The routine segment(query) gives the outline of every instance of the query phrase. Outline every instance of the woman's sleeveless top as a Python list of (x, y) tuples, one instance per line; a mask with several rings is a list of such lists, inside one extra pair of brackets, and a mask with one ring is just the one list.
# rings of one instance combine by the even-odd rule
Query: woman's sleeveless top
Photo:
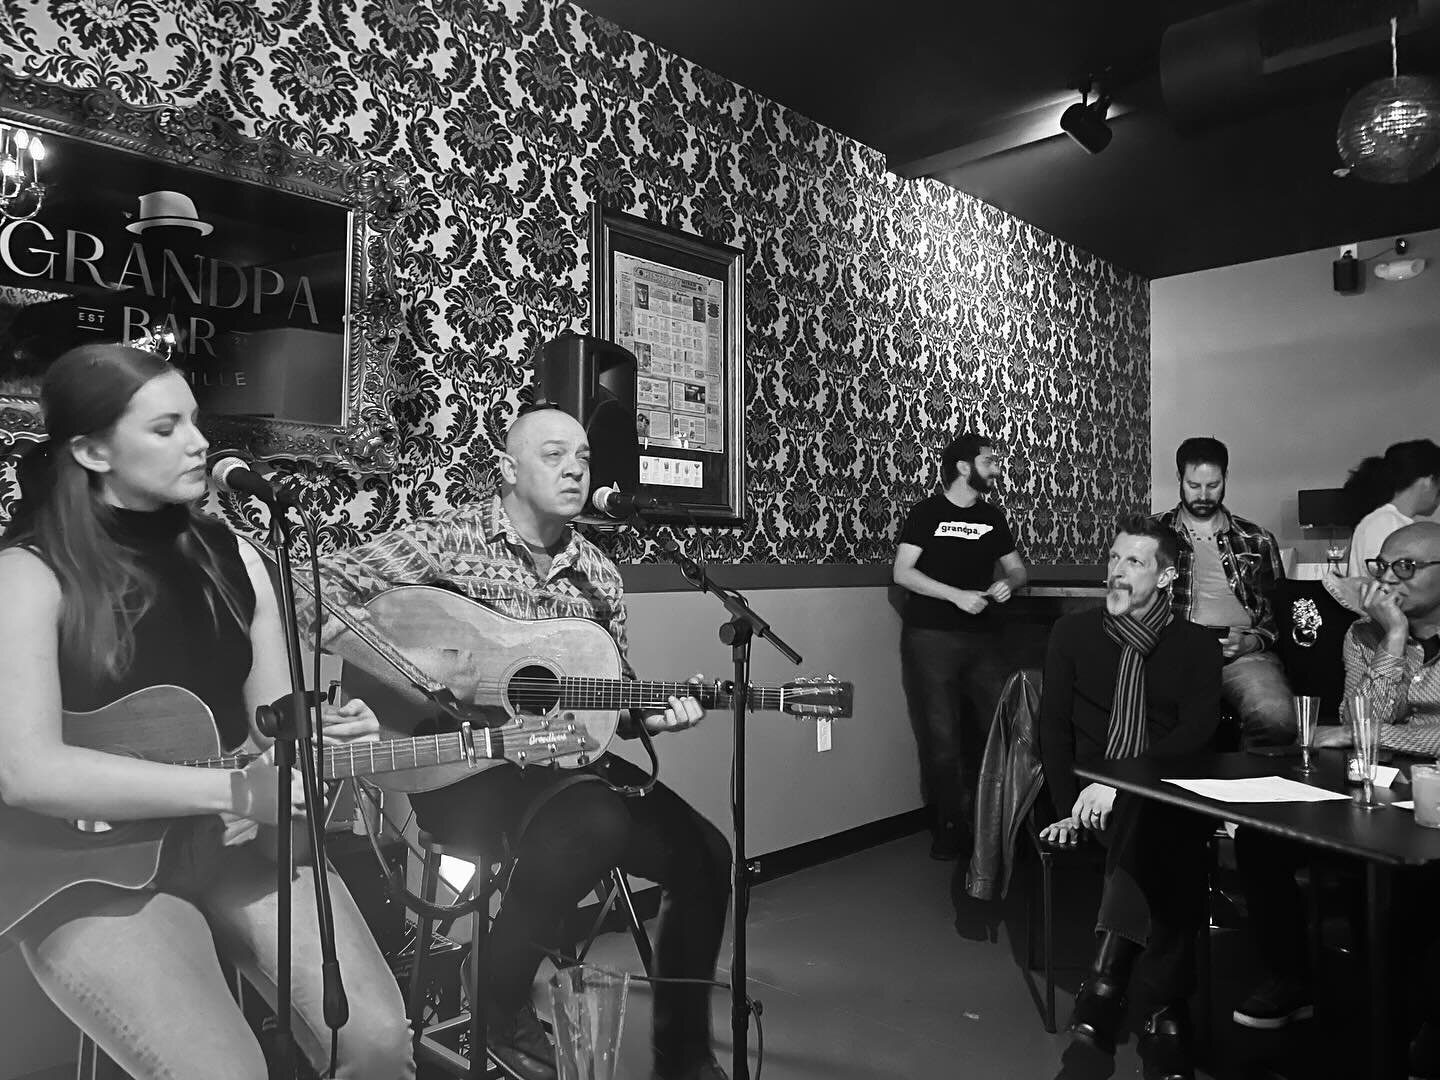
[(212, 711), (223, 748), (231, 749), (243, 742), (249, 731), (243, 688), (253, 662), (249, 631), (255, 608), (255, 594), (234, 533), (221, 521), (199, 517), (200, 531), (216, 556), (219, 571), (240, 603), (243, 625), (234, 618), (223, 596), (215, 595), (212, 613), (209, 579), (201, 568), (179, 551), (178, 540), (191, 518), (187, 507), (178, 505), (151, 512), (118, 509), (103, 524), (113, 539), (130, 550), (157, 587), (153, 601), (135, 626), (131, 663), (118, 677), (82, 671), (62, 657), (60, 669), (63, 707), (71, 712), (95, 710), (131, 692), (162, 684), (180, 686), (196, 694)]

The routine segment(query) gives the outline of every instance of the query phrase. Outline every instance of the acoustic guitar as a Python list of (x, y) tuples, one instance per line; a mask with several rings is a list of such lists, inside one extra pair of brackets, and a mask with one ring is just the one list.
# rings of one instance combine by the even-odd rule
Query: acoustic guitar
[[(0, 805), (0, 935), (10, 930), (52, 898), (81, 882), (98, 882), (128, 889), (145, 888), (156, 879), (165, 837), (175, 819), (156, 819), (109, 823), (103, 830)], [(66, 744), (159, 762), (205, 768), (240, 769), (256, 757), (249, 752), (221, 755), (216, 727), (208, 707), (190, 691), (169, 684), (139, 690), (95, 711), (63, 714), (63, 738)], [(323, 753), (327, 780), (424, 768), (448, 775), (452, 783), (473, 772), (482, 763), (507, 759), (523, 765), (549, 762), (559, 755), (572, 756), (585, 748), (583, 732), (542, 717), (525, 717), (502, 732), (464, 729), (449, 733), (400, 739), (325, 745)]]
[[(669, 697), (695, 697), (708, 709), (733, 705), (733, 684), (723, 681), (707, 684), (622, 679), (622, 662), (617, 644), (603, 625), (581, 618), (522, 620), (506, 616), (460, 594), (436, 586), (408, 585), (387, 589), (366, 603), (356, 625), (380, 655), (363, 667), (348, 661), (342, 669), (342, 684), (348, 696), (363, 698), (389, 730), (408, 732), (420, 725), (445, 724), (435, 705), (416, 686), (447, 691), (502, 734), (529, 718), (546, 718), (555, 726), (576, 729), (584, 735), (584, 748), (573, 754), (557, 754), (553, 764), (574, 769), (596, 760), (616, 734), (622, 709), (665, 709)], [(818, 718), (846, 718), (853, 712), (853, 685), (828, 677), (793, 681), (779, 687), (749, 687), (747, 708)], [(393, 790), (423, 791), (452, 782), (440, 771), (417, 769), (376, 777), (373, 783)], [(498, 762), (477, 762), (481, 770)]]

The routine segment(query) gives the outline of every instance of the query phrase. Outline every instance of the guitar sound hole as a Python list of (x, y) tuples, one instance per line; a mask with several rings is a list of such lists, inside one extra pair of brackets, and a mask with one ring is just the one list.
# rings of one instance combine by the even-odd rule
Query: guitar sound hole
[(508, 701), (515, 711), (536, 715), (544, 715), (553, 709), (558, 703), (560, 695), (559, 681), (551, 671), (537, 665), (532, 665), (521, 669), (511, 676), (507, 690)]

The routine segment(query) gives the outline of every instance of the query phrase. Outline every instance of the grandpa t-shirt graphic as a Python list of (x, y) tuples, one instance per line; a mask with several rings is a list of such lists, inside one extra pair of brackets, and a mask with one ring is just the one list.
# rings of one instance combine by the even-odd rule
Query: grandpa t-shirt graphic
[[(1015, 550), (1015, 541), (1002, 510), (983, 499), (964, 509), (954, 504), (941, 492), (916, 504), (903, 525), (898, 541), (922, 548), (915, 567), (936, 580), (958, 588), (983, 591), (994, 581), (996, 561)], [(979, 615), (966, 614), (947, 601), (911, 593), (906, 596), (904, 618), (907, 625), (939, 629), (981, 629), (993, 621), (992, 604)]]

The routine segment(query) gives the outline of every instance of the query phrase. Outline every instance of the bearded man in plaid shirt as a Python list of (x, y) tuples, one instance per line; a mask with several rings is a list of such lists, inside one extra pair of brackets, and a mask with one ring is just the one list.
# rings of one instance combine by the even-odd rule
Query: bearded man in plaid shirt
[(1176, 579), (1171, 591), (1173, 615), (1213, 629), (1220, 642), (1225, 665), (1222, 672), (1222, 702), (1239, 718), (1244, 746), (1283, 745), (1293, 742), (1297, 729), (1290, 689), (1275, 647), (1277, 629), (1269, 594), (1285, 576), (1277, 540), (1270, 531), (1230, 511), (1224, 504), (1229, 457), (1226, 445), (1211, 436), (1186, 439), (1175, 453), (1181, 503), (1156, 518), (1178, 535), (1180, 550)]

